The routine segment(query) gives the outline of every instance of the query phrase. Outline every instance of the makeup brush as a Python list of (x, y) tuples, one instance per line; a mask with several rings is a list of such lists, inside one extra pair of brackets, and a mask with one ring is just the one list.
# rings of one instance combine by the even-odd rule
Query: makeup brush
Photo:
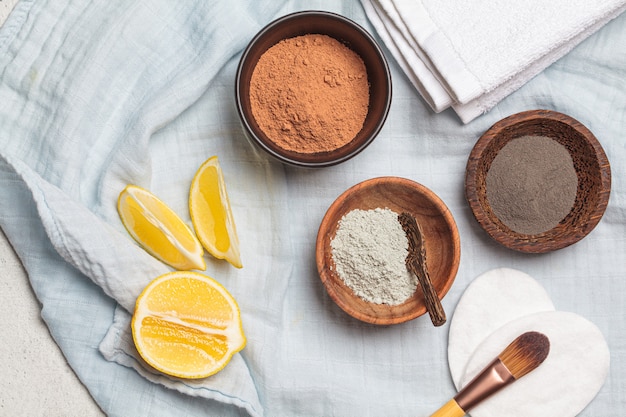
[(501, 352), (499, 356), (486, 367), (461, 390), (454, 398), (449, 401), (430, 417), (462, 417), (472, 408), (504, 387), (510, 384), (537, 368), (546, 358), (550, 349), (549, 339), (542, 333), (531, 331), (519, 336)]

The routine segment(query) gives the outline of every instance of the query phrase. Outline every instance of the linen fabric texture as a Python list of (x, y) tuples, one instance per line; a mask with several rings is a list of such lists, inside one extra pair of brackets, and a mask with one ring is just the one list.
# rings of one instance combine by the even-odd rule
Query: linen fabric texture
[[(21, 0), (0, 30), (0, 225), (24, 265), (48, 328), (75, 372), (105, 413), (112, 416), (244, 415), (261, 416), (344, 416), (415, 415), (431, 413), (456, 393), (447, 368), (447, 326), (434, 329), (427, 316), (397, 326), (379, 327), (355, 321), (338, 308), (326, 294), (316, 272), (314, 251), (317, 229), (327, 208), (346, 188), (371, 177), (394, 175), (413, 179), (432, 189), (447, 204), (457, 222), (462, 242), (462, 260), (455, 283), (442, 304), (450, 314), (469, 281), (488, 269), (511, 266), (538, 278), (560, 310), (574, 311), (599, 325), (615, 355), (608, 382), (582, 415), (626, 415), (626, 405), (620, 400), (626, 347), (623, 299), (626, 289), (623, 268), (617, 261), (626, 253), (626, 203), (624, 129), (626, 57), (614, 50), (626, 36), (625, 17), (617, 18), (476, 121), (463, 126), (451, 109), (434, 115), (394, 60), (389, 60), (394, 84), (393, 103), (384, 129), (367, 150), (343, 164), (314, 171), (288, 167), (270, 160), (246, 142), (235, 108), (234, 77), (240, 54), (253, 35), (272, 19), (303, 8), (299, 2), (108, 1), (71, 0), (64, 2)], [(198, 166), (213, 154), (220, 158), (241, 244), (243, 270), (207, 257), (207, 271), (233, 294), (240, 306), (248, 344), (221, 373), (195, 383), (162, 376), (143, 364), (134, 350), (129, 330), (130, 315), (137, 295), (147, 283), (169, 269), (140, 249), (124, 230), (116, 211), (116, 197), (129, 182), (151, 190), (188, 222), (188, 187)], [(545, 256), (526, 256), (499, 247), (477, 226), (463, 197), (464, 170), (470, 150), (480, 134), (502, 117), (532, 108), (551, 108), (579, 119), (599, 137), (615, 170), (611, 199), (603, 220), (589, 236), (575, 245)], [(309, 1), (305, 7), (341, 13), (374, 33), (360, 2)]]

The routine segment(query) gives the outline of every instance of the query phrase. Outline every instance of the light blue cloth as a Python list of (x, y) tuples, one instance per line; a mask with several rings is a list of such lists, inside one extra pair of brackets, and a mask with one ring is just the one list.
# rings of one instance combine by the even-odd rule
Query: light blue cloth
[[(463, 126), (452, 111), (433, 114), (390, 57), (395, 94), (387, 123), (371, 146), (349, 162), (318, 171), (285, 167), (254, 151), (242, 134), (234, 105), (234, 76), (240, 53), (255, 32), (275, 18), (304, 7), (338, 12), (372, 30), (358, 1), (268, 2), (65, 1), (20, 1), (0, 31), (0, 224), (25, 266), (50, 331), (76, 373), (102, 409), (111, 416), (249, 415), (282, 416), (401, 416), (428, 415), (455, 394), (446, 359), (447, 327), (433, 328), (427, 316), (393, 327), (377, 327), (352, 320), (329, 299), (317, 276), (314, 259), (315, 234), (326, 209), (341, 192), (360, 181), (385, 174), (410, 178), (434, 190), (449, 207), (457, 222), (462, 242), (462, 260), (455, 284), (442, 303), (450, 316), (469, 281), (496, 266), (520, 269), (536, 278), (546, 289), (557, 309), (576, 312), (598, 325), (613, 352), (609, 380), (582, 416), (626, 415), (623, 393), (626, 379), (626, 169), (626, 56), (622, 46), (626, 37), (626, 16), (620, 16), (483, 116)], [(140, 250), (124, 230), (115, 211), (116, 197), (128, 182), (150, 189), (189, 222), (186, 194), (194, 171), (212, 154), (220, 158), (242, 246), (243, 270), (207, 257), (207, 273), (222, 282), (240, 303), (248, 345), (222, 372), (200, 383), (181, 382), (153, 374), (136, 360), (128, 336), (128, 312), (142, 287), (167, 268)], [(535, 256), (512, 252), (495, 244), (477, 225), (463, 196), (464, 169), (470, 150), (481, 133), (504, 116), (534, 108), (548, 108), (571, 115), (591, 129), (602, 143), (613, 168), (612, 194), (606, 214), (595, 230), (580, 243), (550, 254)]]

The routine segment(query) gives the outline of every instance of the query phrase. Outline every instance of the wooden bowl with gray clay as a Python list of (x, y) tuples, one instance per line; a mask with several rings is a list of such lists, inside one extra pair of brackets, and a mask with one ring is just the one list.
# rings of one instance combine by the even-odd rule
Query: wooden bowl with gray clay
[(351, 316), (365, 322), (380, 325), (399, 324), (426, 314), (424, 295), (419, 286), (413, 296), (401, 304), (393, 305), (371, 303), (360, 298), (347, 286), (337, 274), (332, 255), (331, 242), (336, 233), (339, 222), (344, 215), (355, 209), (370, 210), (377, 208), (387, 208), (397, 213), (407, 212), (414, 216), (422, 229), (427, 255), (427, 266), (435, 289), (440, 300), (444, 297), (454, 282), (460, 260), (460, 240), (455, 220), (447, 207), (439, 197), (423, 185), (402, 177), (378, 177), (357, 184), (348, 189), (333, 202), (325, 214), (318, 231), (316, 246), (316, 262), (320, 278), (330, 297), (339, 307)]
[[(497, 242), (510, 249), (527, 253), (544, 253), (564, 248), (581, 240), (593, 230), (605, 212), (609, 198), (611, 182), (611, 172), (609, 162), (603, 149), (591, 131), (578, 121), (567, 115), (549, 110), (533, 110), (514, 114), (499, 121), (490, 128), (479, 138), (470, 154), (466, 168), (465, 185), (465, 195), (475, 218), (483, 229)], [(513, 231), (494, 214), (487, 197), (486, 177), (492, 163), (500, 150), (512, 140), (524, 136), (542, 136), (551, 138), (565, 147), (571, 156), (578, 181), (574, 204), (569, 212), (555, 227), (541, 233), (530, 235)]]

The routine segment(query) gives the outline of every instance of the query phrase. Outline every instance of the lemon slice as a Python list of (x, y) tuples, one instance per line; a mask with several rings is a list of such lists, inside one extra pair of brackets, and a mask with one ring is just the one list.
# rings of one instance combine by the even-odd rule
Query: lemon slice
[(203, 256), (204, 252), (202, 246), (193, 232), (172, 209), (150, 192), (135, 185), (128, 185), (119, 195), (117, 208), (122, 222), (129, 233), (145, 250), (158, 259), (174, 268), (181, 270), (187, 270), (194, 269), (205, 270), (206, 266)]
[(235, 353), (243, 349), (246, 343), (241, 321), (239, 308), (234, 298), (223, 286), (213, 279), (197, 272), (185, 271), (177, 271), (160, 276), (147, 285), (137, 300), (131, 324), (134, 343), (141, 357), (154, 368), (166, 374), (183, 378), (202, 378), (215, 374), (225, 367)]
[(220, 165), (217, 156), (213, 156), (204, 162), (195, 174), (190, 188), (189, 205), (191, 219), (197, 235), (204, 248), (217, 259), (224, 259), (237, 268), (242, 267), (237, 233)]

